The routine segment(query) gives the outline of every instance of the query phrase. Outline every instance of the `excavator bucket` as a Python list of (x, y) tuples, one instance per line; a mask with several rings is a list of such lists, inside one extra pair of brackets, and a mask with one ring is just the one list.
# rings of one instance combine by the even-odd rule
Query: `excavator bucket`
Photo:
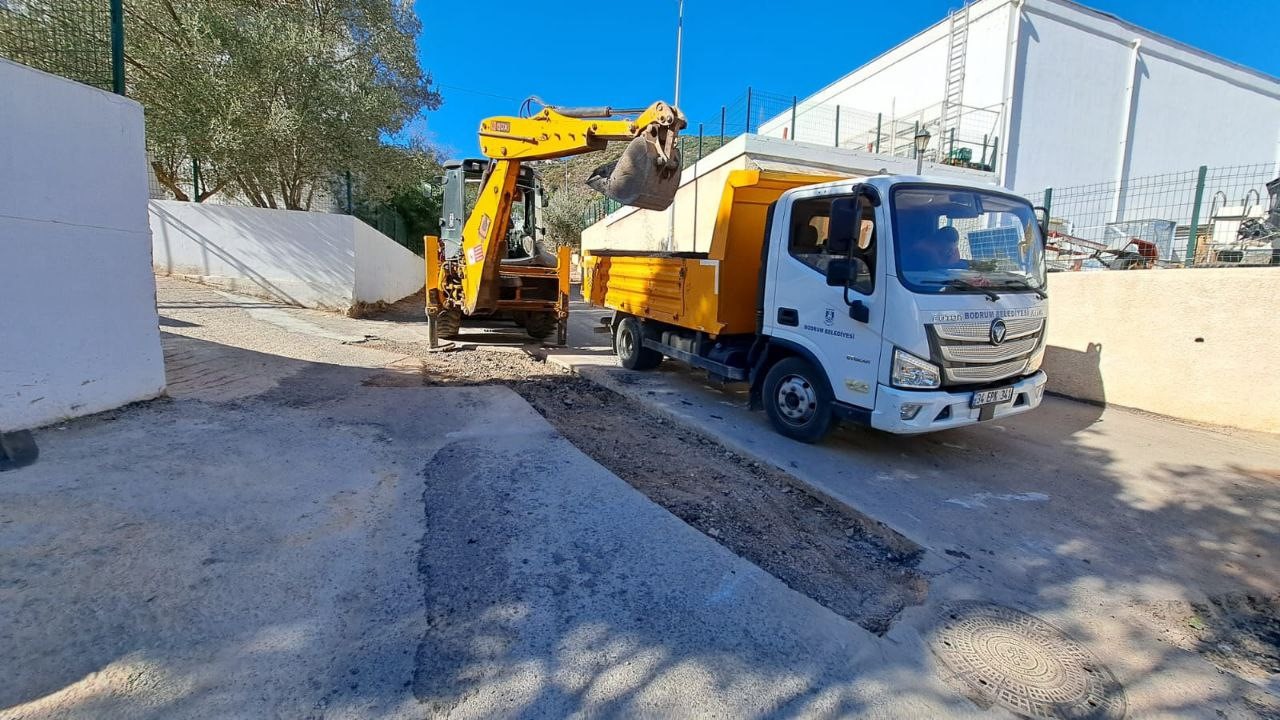
[(672, 205), (680, 180), (680, 158), (678, 149), (674, 149), (669, 157), (664, 157), (657, 145), (648, 137), (641, 135), (632, 139), (619, 159), (596, 168), (586, 182), (589, 187), (624, 205), (653, 210), (664, 210)]

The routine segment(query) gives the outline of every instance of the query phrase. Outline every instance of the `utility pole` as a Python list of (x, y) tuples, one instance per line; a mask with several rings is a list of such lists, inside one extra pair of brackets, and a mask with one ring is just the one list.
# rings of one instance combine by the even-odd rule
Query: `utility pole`
[[(673, 107), (680, 108), (680, 96), (682, 49), (683, 18), (684, 0), (678, 0), (675, 70), (675, 78)], [(666, 242), (668, 252), (675, 252), (675, 209), (674, 200), (668, 211), (669, 217), (668, 237)]]
[(678, 108), (680, 101), (681, 73), (682, 55), (682, 36), (683, 16), (684, 0), (678, 0), (678, 10), (675, 67), (675, 79), (673, 104)]

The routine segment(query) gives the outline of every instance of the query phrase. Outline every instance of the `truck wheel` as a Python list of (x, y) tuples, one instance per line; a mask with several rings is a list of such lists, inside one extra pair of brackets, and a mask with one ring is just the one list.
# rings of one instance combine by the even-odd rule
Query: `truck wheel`
[(441, 310), (437, 317), (437, 336), (441, 338), (451, 339), (457, 337), (461, 328), (462, 316), (460, 311), (456, 309)]
[(788, 357), (775, 364), (766, 375), (763, 387), (763, 396), (765, 411), (775, 430), (783, 435), (805, 443), (815, 443), (824, 438), (833, 426), (833, 396), (826, 381), (808, 361), (798, 357)]
[(555, 312), (530, 312), (525, 315), (523, 324), (527, 332), (532, 338), (541, 340), (549, 336), (556, 330), (558, 321)]
[(661, 363), (664, 357), (661, 353), (643, 346), (643, 332), (638, 320), (628, 316), (619, 322), (615, 335), (615, 351), (623, 367), (633, 370), (647, 370), (655, 368)]

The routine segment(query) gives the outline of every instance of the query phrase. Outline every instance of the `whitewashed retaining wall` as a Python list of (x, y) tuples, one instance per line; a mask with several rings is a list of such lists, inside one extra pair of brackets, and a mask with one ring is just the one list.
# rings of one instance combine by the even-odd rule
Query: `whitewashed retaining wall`
[(155, 272), (187, 277), (219, 287), (302, 306), (346, 311), (356, 302), (393, 302), (420, 290), (424, 283), (423, 260), (416, 255), (352, 216), (333, 214), (155, 200), (149, 203)]
[(1269, 361), (1280, 349), (1280, 317), (1275, 310), (1280, 269), (1263, 267), (1186, 270), (1104, 271), (1051, 274), (1049, 279), (1050, 313), (1045, 364), (1049, 390), (1086, 401), (1120, 405), (1185, 419), (1275, 433), (1280, 431), (1280, 378)]
[(136, 102), (0, 59), (0, 247), (0, 432), (29, 428), (158, 396), (165, 388), (146, 211), (148, 188), (141, 107)]

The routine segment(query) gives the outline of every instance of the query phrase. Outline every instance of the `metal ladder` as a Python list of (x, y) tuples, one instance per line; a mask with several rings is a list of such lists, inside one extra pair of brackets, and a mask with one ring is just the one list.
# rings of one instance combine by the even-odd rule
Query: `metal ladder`
[(947, 144), (952, 131), (958, 132), (961, 120), (968, 32), (970, 3), (966, 0), (960, 8), (952, 10), (949, 15), (950, 27), (948, 42), (948, 48), (945, 95), (942, 111), (940, 135), (937, 141), (938, 155), (941, 159), (951, 149)]

